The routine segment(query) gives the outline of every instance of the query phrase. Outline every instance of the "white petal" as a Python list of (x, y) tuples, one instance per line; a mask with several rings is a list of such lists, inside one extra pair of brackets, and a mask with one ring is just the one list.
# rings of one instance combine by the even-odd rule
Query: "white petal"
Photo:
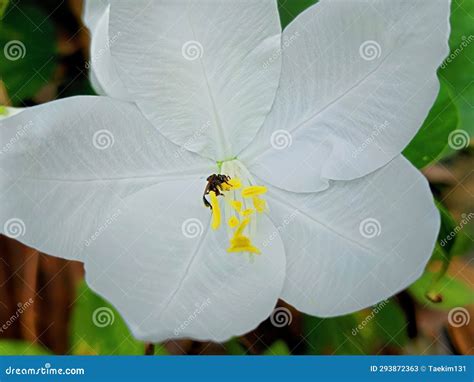
[(285, 275), (285, 259), (283, 245), (277, 231), (268, 218), (264, 216), (259, 222), (259, 232), (254, 244), (261, 246), (262, 254), (249, 259), (247, 254), (227, 254), (228, 241), (227, 230), (223, 227), (217, 231), (210, 229), (210, 210), (203, 206), (201, 195), (206, 183), (205, 178), (195, 181), (184, 181), (164, 183), (144, 190), (124, 200), (123, 215), (102, 234), (89, 248), (86, 264), (86, 280), (91, 287), (113, 303), (124, 317), (136, 337), (146, 341), (156, 342), (171, 338), (189, 337), (199, 340), (223, 341), (234, 335), (241, 335), (253, 329), (270, 314), (281, 292)]
[(0, 110), (0, 120), (12, 117), (26, 109), (24, 108), (17, 108), (4, 106), (0, 106), (0, 108), (3, 110)]
[(92, 86), (98, 94), (105, 95), (124, 100), (129, 100), (130, 96), (118, 74), (118, 70), (113, 61), (110, 50), (111, 45), (115, 43), (120, 36), (119, 34), (109, 36), (109, 24), (110, 6), (104, 8), (93, 29), (91, 29), (91, 56), (87, 66), (90, 70), (90, 78)]
[(419, 277), (432, 253), (439, 228), (440, 220), (426, 179), (405, 158), (399, 157), (378, 171), (359, 179), (351, 181), (337, 181), (325, 192), (309, 194), (291, 193), (270, 187), (267, 199), (271, 208), (272, 219), (284, 241), (287, 260), (287, 276), (282, 298), (303, 312), (321, 317), (341, 315), (362, 309), (389, 297), (408, 286)]
[(93, 32), (97, 26), (99, 20), (105, 11), (109, 6), (111, 0), (85, 0), (83, 7), (83, 19), (84, 23), (91, 32)]
[(275, 0), (211, 0), (207, 1), (185, 0), (160, 2), (143, 0), (130, 2), (117, 0), (112, 3), (110, 21), (110, 35), (119, 35), (117, 41), (111, 45), (111, 50), (123, 81), (145, 115), (172, 141), (216, 160), (230, 159), (251, 141), (262, 124), (272, 105), (279, 80), (281, 61), (279, 53), (281, 29)]
[[(277, 186), (293, 191), (315, 191), (321, 188), (321, 181), (315, 181), (314, 177), (347, 180), (363, 176), (383, 166), (400, 153), (420, 128), (437, 95), (439, 87), (436, 70), (448, 52), (449, 16), (449, 0), (394, 1), (390, 0), (345, 0), (331, 1), (323, 0), (297, 17), (283, 32), (283, 61), (281, 82), (272, 111), (255, 141), (239, 158), (255, 165), (251, 170)], [(284, 150), (275, 150), (271, 143), (272, 134), (281, 129), (292, 136), (292, 145)], [(266, 172), (261, 169), (278, 167), (289, 160), (298, 171), (288, 171), (285, 180), (280, 179), (276, 172)], [(301, 186), (300, 172), (307, 174), (306, 183)]]
[(191, 153), (187, 153), (168, 141), (144, 118), (136, 106), (104, 97), (74, 97), (26, 109), (16, 116), (0, 121), (0, 228), (1, 232), (45, 253), (69, 259), (81, 259), (89, 241), (100, 231), (116, 211), (112, 207), (124, 197), (147, 186), (178, 177), (192, 176), (199, 171), (211, 171), (214, 164)]

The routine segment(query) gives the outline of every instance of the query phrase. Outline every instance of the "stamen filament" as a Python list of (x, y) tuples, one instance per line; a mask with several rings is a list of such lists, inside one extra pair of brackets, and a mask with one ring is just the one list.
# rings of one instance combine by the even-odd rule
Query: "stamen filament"
[(234, 238), (240, 236), (242, 236), (244, 230), (248, 224), (249, 224), (250, 220), (248, 217), (247, 219), (243, 220), (240, 224), (236, 231), (235, 230)]
[(210, 197), (211, 201), (210, 201), (212, 209), (212, 217), (211, 228), (215, 230), (217, 230), (219, 227), (221, 223), (221, 213), (219, 204), (217, 196), (215, 192), (213, 191), (212, 191), (209, 193)]

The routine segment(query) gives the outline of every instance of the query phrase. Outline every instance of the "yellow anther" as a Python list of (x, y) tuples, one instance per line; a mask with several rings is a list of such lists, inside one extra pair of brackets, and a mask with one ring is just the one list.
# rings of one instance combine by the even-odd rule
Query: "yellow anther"
[(242, 202), (236, 200), (232, 200), (230, 203), (233, 208), (238, 212), (240, 212), (242, 208)]
[(233, 190), (240, 189), (242, 187), (241, 180), (237, 178), (231, 178), (227, 183), (231, 185)]
[(234, 228), (238, 226), (240, 222), (239, 221), (237, 218), (238, 217), (232, 216), (228, 221), (228, 225), (232, 228)]
[(215, 192), (211, 191), (209, 194), (211, 199), (210, 203), (212, 208), (212, 217), (211, 228), (215, 230), (217, 230), (219, 227), (221, 223), (221, 215), (219, 203), (218, 198)]
[(241, 235), (235, 235), (231, 240), (231, 246), (226, 250), (231, 253), (236, 252), (250, 252), (256, 254), (260, 254), (261, 252), (256, 247), (252, 245), (250, 240), (248, 237)]
[(265, 200), (258, 197), (258, 196), (254, 196), (256, 197), (253, 197), (253, 202), (254, 206), (257, 211), (257, 212), (262, 213), (266, 208), (266, 202)]
[(255, 212), (255, 209), (251, 208), (249, 208), (243, 211), (241, 211), (241, 215), (245, 217), (247, 217), (251, 215)]
[(220, 186), (223, 191), (227, 191), (236, 190), (241, 188), (241, 183), (240, 179), (234, 178), (230, 179), (225, 183), (222, 183), (221, 186)]
[(267, 188), (264, 186), (251, 186), (243, 188), (241, 193), (244, 198), (248, 198), (253, 197), (264, 194), (267, 192)]

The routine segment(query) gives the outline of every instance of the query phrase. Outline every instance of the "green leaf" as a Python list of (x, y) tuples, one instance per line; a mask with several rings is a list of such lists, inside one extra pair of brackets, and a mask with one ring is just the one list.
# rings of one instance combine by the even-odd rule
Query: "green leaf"
[(458, 0), (453, 0), (451, 7), (451, 33), (449, 42), (451, 50), (450, 54), (445, 60), (441, 66), (439, 73), (453, 92), (454, 100), (458, 108), (460, 116), (460, 123), (459, 128), (468, 132), (471, 137), (474, 132), (474, 79), (473, 75), (474, 71), (474, 1)]
[(134, 339), (120, 315), (112, 306), (102, 298), (90, 290), (84, 282), (78, 287), (77, 298), (73, 309), (70, 333), (71, 348), (70, 352), (73, 354), (106, 355), (139, 355), (144, 354), (145, 344)]
[(312, 5), (314, 5), (319, 0), (278, 0), (278, 5), (281, 23), (283, 29), (299, 14)]
[(290, 351), (287, 345), (284, 341), (280, 340), (278, 340), (273, 343), (262, 355), (273, 356), (290, 355)]
[(56, 61), (56, 40), (55, 31), (48, 15), (37, 7), (17, 5), (9, 8), (2, 22), (0, 30), (0, 48), (3, 54), (0, 55), (0, 74), (12, 103), (17, 106), (21, 105), (23, 100), (33, 97), (39, 89), (48, 83), (54, 72)]
[(446, 271), (453, 257), (466, 254), (473, 244), (469, 236), (464, 231), (464, 230), (473, 217), (473, 213), (463, 214), (460, 223), (456, 222), (450, 213), (441, 203), (437, 201), (436, 204), (440, 212), (441, 220), (441, 225), (434, 253), (431, 260), (439, 260), (443, 262), (443, 268), (440, 274), (442, 276)]
[(9, 3), (9, 0), (0, 0), (0, 20), (2, 19)]
[(228, 341), (225, 343), (225, 347), (227, 351), (228, 354), (233, 355), (247, 355), (247, 351), (246, 350), (240, 343), (238, 339), (239, 338), (232, 338), (232, 339)]
[[(435, 273), (426, 271), (422, 276), (422, 277), (409, 287), (409, 291), (418, 302), (423, 306), (435, 309), (446, 310), (461, 306), (465, 306), (474, 303), (474, 292), (469, 286), (458, 280), (445, 274), (441, 279), (438, 279), (438, 275)], [(433, 295), (437, 295), (441, 297), (441, 301), (436, 303), (427, 297), (427, 294)]]
[(363, 337), (366, 343), (374, 346), (374, 349), (379, 349), (387, 346), (401, 348), (408, 342), (407, 327), (408, 326), (405, 315), (399, 305), (391, 300), (384, 300), (368, 311), (366, 310), (358, 313), (359, 320), (359, 324), (356, 328), (357, 333)]
[(440, 260), (443, 264), (441, 271), (438, 273), (441, 278), (446, 272), (452, 259), (454, 253), (452, 250), (456, 240), (456, 237), (452, 237), (452, 234), (455, 232), (456, 222), (453, 218), (450, 213), (440, 202), (436, 201), (436, 205), (440, 213), (441, 221), (440, 231), (438, 235), (437, 242), (434, 252), (430, 260)]
[(156, 344), (155, 347), (154, 355), (162, 356), (165, 355), (169, 355), (169, 353), (164, 346), (165, 345), (160, 344)]
[(355, 314), (331, 318), (320, 318), (309, 316), (304, 316), (304, 328), (305, 338), (308, 345), (307, 354), (356, 355), (370, 354), (370, 349), (368, 349), (363, 337), (354, 334), (360, 319)]
[(12, 340), (0, 340), (0, 355), (4, 356), (11, 355), (52, 355), (49, 351), (41, 346), (36, 344), (24, 341)]
[(469, 234), (465, 232), (465, 229), (468, 229), (468, 227), (463, 228), (463, 230), (457, 233), (455, 241), (451, 251), (453, 256), (460, 256), (468, 254), (470, 251), (474, 249), (474, 243), (471, 237), (472, 237), (473, 233), (471, 231)]
[(403, 153), (417, 168), (422, 168), (436, 160), (448, 145), (449, 134), (456, 129), (459, 121), (457, 108), (454, 103), (448, 87), (442, 80), (440, 90), (436, 101), (422, 127)]

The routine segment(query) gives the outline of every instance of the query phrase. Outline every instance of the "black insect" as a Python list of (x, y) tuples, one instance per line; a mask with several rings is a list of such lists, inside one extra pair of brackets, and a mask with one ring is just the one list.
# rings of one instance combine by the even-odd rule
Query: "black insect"
[(222, 174), (212, 174), (207, 179), (208, 182), (204, 191), (203, 198), (204, 205), (212, 210), (212, 207), (206, 197), (211, 191), (215, 192), (216, 196), (222, 195), (222, 185), (224, 184), (231, 185), (227, 182), (231, 179), (229, 176)]

